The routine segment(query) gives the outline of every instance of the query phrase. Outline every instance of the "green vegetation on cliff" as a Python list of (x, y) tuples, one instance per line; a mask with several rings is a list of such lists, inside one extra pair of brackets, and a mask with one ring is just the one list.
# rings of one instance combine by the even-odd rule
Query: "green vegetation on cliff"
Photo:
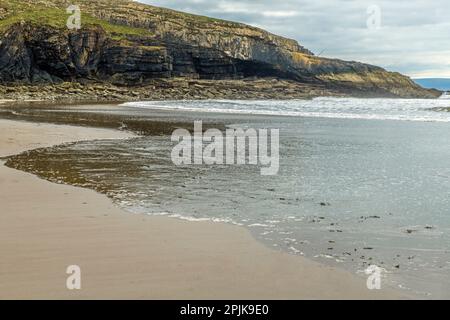
[[(12, 25), (18, 23), (29, 23), (37, 25), (45, 25), (56, 28), (61, 29), (67, 28), (66, 24), (69, 16), (65, 9), (61, 8), (41, 8), (37, 9), (23, 4), (23, 1), (12, 1), (8, 0), (8, 4), (3, 7), (3, 1), (0, 1), (0, 8), (6, 8), (7, 15), (2, 19), (0, 21), (0, 31), (5, 31)], [(110, 23), (110, 22), (100, 19), (94, 17), (89, 14), (81, 12), (81, 18), (83, 22), (82, 26), (86, 28), (93, 26), (100, 26), (107, 32), (113, 35), (133, 35), (144, 36), (149, 34), (148, 30), (141, 28), (136, 28), (124, 25)]]

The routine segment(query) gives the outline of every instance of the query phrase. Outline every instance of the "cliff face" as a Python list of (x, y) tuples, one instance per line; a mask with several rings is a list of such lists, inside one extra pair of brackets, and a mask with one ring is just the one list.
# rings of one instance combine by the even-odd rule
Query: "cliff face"
[(57, 82), (80, 79), (100, 79), (127, 85), (143, 83), (145, 79), (170, 77), (172, 68), (171, 60), (166, 48), (153, 46), (138, 46), (122, 41), (114, 41), (109, 39), (103, 28), (95, 26), (75, 32), (48, 27), (17, 23), (5, 32), (0, 47), (0, 78), (4, 82)]
[(69, 15), (64, 11), (73, 1), (59, 0), (30, 0), (25, 2), (16, 0), (0, 0), (0, 82), (57, 82), (89, 79), (106, 81), (123, 85), (139, 85), (156, 78), (183, 77), (209, 79), (239, 79), (249, 77), (277, 77), (299, 82), (325, 86), (337, 91), (375, 96), (428, 97), (439, 96), (437, 92), (423, 89), (408, 78), (396, 73), (390, 73), (381, 68), (365, 64), (317, 57), (295, 41), (274, 35), (260, 29), (237, 23), (187, 14), (125, 0), (78, 0), (82, 14), (82, 29), (71, 31), (65, 25)]

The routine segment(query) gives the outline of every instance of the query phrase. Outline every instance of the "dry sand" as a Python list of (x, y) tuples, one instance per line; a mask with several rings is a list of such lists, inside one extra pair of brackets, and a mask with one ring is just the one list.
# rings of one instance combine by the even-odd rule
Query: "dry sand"
[[(106, 197), (91, 190), (50, 183), (32, 175), (8, 168), (0, 164), (0, 299), (228, 299), (352, 299), (406, 298), (405, 294), (392, 290), (370, 291), (366, 289), (365, 280), (345, 271), (322, 265), (304, 258), (272, 250), (254, 240), (246, 229), (225, 224), (204, 222), (188, 222), (165, 217), (153, 217), (126, 213), (117, 208)], [(126, 138), (130, 135), (118, 131), (0, 120), (0, 156), (10, 155), (29, 149), (85, 139)], [(82, 272), (82, 290), (66, 290), (66, 268), (70, 265), (80, 265)]]

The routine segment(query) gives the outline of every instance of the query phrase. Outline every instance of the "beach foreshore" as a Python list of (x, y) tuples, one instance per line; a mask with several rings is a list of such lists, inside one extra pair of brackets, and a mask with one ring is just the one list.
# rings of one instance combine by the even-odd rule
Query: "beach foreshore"
[[(387, 288), (380, 290), (367, 290), (365, 279), (343, 270), (320, 264), (305, 258), (273, 250), (256, 241), (245, 228), (220, 223), (183, 221), (171, 218), (130, 214), (119, 209), (106, 197), (91, 190), (51, 183), (29, 174), (8, 168), (0, 164), (0, 299), (318, 299), (408, 299), (408, 294)], [(134, 136), (129, 133), (105, 129), (0, 120), (0, 158), (32, 149), (70, 142), (91, 139), (124, 139)], [(81, 290), (67, 290), (66, 285), (66, 268), (72, 264), (81, 267)]]

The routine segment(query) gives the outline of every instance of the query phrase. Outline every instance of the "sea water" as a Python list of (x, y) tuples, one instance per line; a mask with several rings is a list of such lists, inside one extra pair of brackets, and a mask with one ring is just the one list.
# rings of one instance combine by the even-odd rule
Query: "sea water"
[(269, 101), (166, 101), (126, 103), (120, 113), (149, 118), (161, 110), (175, 114), (185, 113), (200, 121), (204, 115), (224, 121), (231, 127), (254, 128), (275, 128), (280, 130), (280, 168), (277, 176), (262, 176), (258, 167), (245, 165), (173, 165), (170, 156), (174, 144), (168, 135), (150, 135), (123, 141), (112, 140), (83, 142), (32, 152), (12, 161), (21, 163), (31, 171), (55, 181), (66, 182), (93, 188), (110, 196), (118, 205), (133, 213), (153, 215), (164, 215), (194, 222), (206, 220), (246, 226), (257, 239), (274, 248), (346, 268), (363, 276), (367, 266), (376, 265), (383, 269), (383, 284), (402, 288), (425, 298), (450, 298), (450, 113), (431, 110), (449, 107), (449, 101), (433, 100), (319, 98), (311, 100)]

